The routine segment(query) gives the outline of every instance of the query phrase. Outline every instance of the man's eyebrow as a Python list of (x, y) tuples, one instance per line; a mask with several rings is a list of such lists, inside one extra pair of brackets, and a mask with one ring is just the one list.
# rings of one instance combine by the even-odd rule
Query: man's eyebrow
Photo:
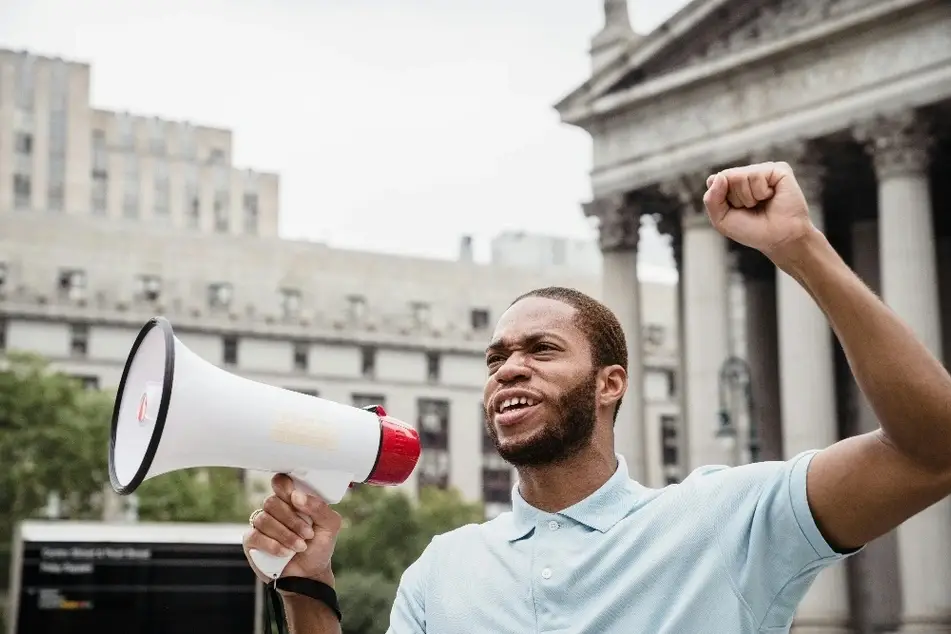
[(505, 349), (510, 349), (514, 347), (525, 347), (536, 343), (543, 339), (550, 338), (561, 339), (551, 332), (536, 332), (524, 336), (518, 339), (504, 338), (493, 340), (487, 347), (485, 351), (488, 354), (493, 351)]

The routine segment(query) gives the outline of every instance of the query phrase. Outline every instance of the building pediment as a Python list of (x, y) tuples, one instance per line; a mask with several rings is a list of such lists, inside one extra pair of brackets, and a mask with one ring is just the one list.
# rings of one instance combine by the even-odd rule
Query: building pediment
[(929, 4), (931, 0), (693, 0), (650, 34), (633, 42), (629, 49), (556, 104), (556, 108), (565, 122), (585, 127), (591, 121), (633, 102), (675, 90), (679, 87), (750, 64), (758, 60), (782, 54), (840, 31), (859, 28), (864, 24), (918, 5)]

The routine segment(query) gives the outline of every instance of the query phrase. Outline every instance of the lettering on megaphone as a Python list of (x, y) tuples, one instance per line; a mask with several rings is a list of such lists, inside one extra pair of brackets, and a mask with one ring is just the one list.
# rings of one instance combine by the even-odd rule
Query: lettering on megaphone
[[(359, 408), (249, 380), (221, 369), (190, 351), (175, 335), (170, 322), (162, 317), (153, 317), (139, 331), (127, 359), (118, 388), (113, 411), (109, 450), (109, 470), (112, 487), (120, 495), (132, 494), (145, 480), (178, 470), (199, 467), (226, 467), (288, 474), (305, 493), (318, 495), (331, 504), (339, 503), (353, 482), (392, 487), (404, 483), (416, 468), (421, 450), (417, 430), (388, 416), (381, 406)], [(280, 576), (290, 557), (280, 558), (258, 551), (251, 551), (252, 562), (272, 579)]]

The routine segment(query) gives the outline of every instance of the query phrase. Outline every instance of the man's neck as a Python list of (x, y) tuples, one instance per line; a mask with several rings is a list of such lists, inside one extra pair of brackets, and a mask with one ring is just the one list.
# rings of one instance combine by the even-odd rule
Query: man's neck
[(617, 458), (613, 451), (598, 449), (594, 443), (577, 454), (559, 463), (543, 467), (522, 467), (518, 468), (519, 480), (519, 493), (528, 504), (543, 511), (554, 513), (574, 505), (589, 496), (602, 486), (613, 476), (617, 468)]

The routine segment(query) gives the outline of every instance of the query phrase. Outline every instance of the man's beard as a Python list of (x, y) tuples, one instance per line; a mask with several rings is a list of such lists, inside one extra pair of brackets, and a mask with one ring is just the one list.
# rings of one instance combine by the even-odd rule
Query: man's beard
[(554, 418), (550, 420), (530, 437), (517, 443), (501, 444), (492, 418), (487, 411), (485, 417), (487, 432), (501, 457), (507, 462), (516, 467), (540, 467), (555, 464), (573, 456), (589, 445), (593, 436), (596, 420), (596, 371), (566, 393), (555, 403), (546, 403), (550, 407), (554, 408)]

